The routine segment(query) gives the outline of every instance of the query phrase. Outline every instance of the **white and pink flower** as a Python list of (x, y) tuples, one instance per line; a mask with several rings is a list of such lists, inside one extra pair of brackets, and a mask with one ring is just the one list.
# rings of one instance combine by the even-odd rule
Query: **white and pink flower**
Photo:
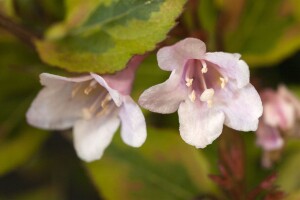
[(146, 138), (146, 127), (144, 117), (139, 107), (129, 95), (131, 90), (132, 84), (134, 78), (135, 70), (141, 59), (140, 57), (134, 57), (129, 63), (127, 68), (120, 72), (114, 75), (106, 75), (102, 76), (92, 73), (88, 75), (74, 78), (70, 78), (44, 73), (40, 75), (41, 83), (44, 87), (36, 97), (26, 115), (28, 123), (36, 127), (49, 130), (64, 130), (73, 127), (74, 146), (79, 157), (86, 161), (91, 161), (100, 159), (105, 149), (111, 142), (114, 134), (121, 123), (121, 136), (124, 142), (129, 145), (134, 147), (138, 147), (142, 145)]
[[(263, 116), (260, 121), (258, 128), (256, 132), (257, 136), (257, 143), (264, 151), (263, 157), (262, 159), (264, 167), (271, 167), (273, 162), (272, 154), (281, 151), (284, 145), (285, 139), (289, 136), (293, 136), (297, 134), (298, 130), (295, 130), (297, 120), (300, 120), (300, 102), (286, 87), (282, 85), (276, 91), (269, 89), (264, 90), (261, 94), (264, 110)], [(278, 155), (274, 158), (278, 159)]]
[(206, 46), (202, 41), (194, 38), (188, 38), (179, 42), (172, 46), (164, 47), (157, 52), (158, 64), (162, 70), (171, 71), (169, 79), (165, 82), (147, 89), (140, 97), (139, 102), (141, 106), (151, 111), (159, 113), (172, 113), (178, 110), (181, 136), (185, 142), (198, 148), (203, 148), (214, 141), (221, 134), (224, 124), (234, 129), (244, 131), (256, 131), (258, 124), (258, 119), (262, 114), (262, 102), (256, 90), (249, 82), (249, 69), (247, 64), (242, 60), (240, 60), (240, 55), (221, 52), (216, 52), (212, 53), (206, 52)]

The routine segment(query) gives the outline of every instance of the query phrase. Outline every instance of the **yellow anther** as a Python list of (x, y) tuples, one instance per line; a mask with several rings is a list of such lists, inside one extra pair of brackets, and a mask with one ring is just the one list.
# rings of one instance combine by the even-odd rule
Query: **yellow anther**
[(186, 86), (190, 87), (192, 85), (193, 81), (193, 79), (187, 78), (186, 78), (185, 82), (186, 80)]
[(96, 88), (97, 84), (98, 83), (94, 80), (90, 82), (89, 86), (85, 88), (84, 93), (87, 95), (89, 95), (90, 92)]
[(222, 90), (226, 85), (228, 81), (228, 79), (229, 78), (225, 77), (226, 78), (220, 77), (221, 85)]
[(203, 74), (208, 72), (208, 70), (206, 62), (203, 60), (201, 60), (202, 67), (201, 71)]
[(102, 99), (101, 106), (103, 109), (107, 104), (108, 102), (112, 100), (111, 96), (108, 94), (107, 94), (104, 99), (103, 101)]
[(71, 96), (72, 94), (72, 98), (74, 98), (77, 93), (78, 93), (81, 88), (82, 85), (80, 84), (75, 84), (73, 88), (72, 92)]

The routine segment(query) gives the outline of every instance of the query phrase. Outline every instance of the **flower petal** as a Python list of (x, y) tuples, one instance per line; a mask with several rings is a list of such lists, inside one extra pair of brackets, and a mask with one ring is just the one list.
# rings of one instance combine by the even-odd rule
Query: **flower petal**
[(171, 74), (168, 80), (163, 83), (154, 86), (150, 88), (143, 92), (139, 99), (139, 104), (143, 107), (153, 112), (162, 113), (171, 113), (175, 112), (178, 108), (180, 103), (186, 98), (187, 94), (187, 89), (185, 85), (180, 82), (181, 75), (174, 70)]
[(292, 104), (295, 109), (296, 114), (300, 119), (300, 103), (299, 98), (298, 98), (288, 90), (289, 89), (284, 86), (285, 85), (280, 85), (278, 89), (279, 95), (283, 98), (285, 99)]
[(72, 93), (75, 87), (80, 86), (81, 82), (90, 80), (93, 78), (90, 76), (75, 78), (67, 78), (59, 76), (44, 73), (40, 75), (41, 83), (45, 86), (39, 93), (32, 103), (29, 109), (26, 114), (26, 116), (28, 123), (36, 127), (52, 130), (51, 129), (61, 130), (66, 129), (72, 127), (75, 121), (82, 117), (82, 108), (90, 103), (88, 100), (86, 95), (80, 95), (75, 98), (72, 97)]
[(219, 107), (225, 114), (225, 125), (236, 130), (245, 131), (256, 131), (258, 124), (258, 118), (262, 115), (263, 109), (261, 100), (259, 95), (255, 89), (250, 83), (248, 85), (240, 89), (235, 88), (230, 90), (229, 87), (224, 88), (224, 90), (221, 90), (216, 98), (225, 100), (225, 104)]
[(187, 38), (183, 40), (182, 40), (171, 46), (165, 47), (160, 49), (157, 54), (158, 64), (160, 68), (167, 71), (171, 71), (175, 69), (178, 69), (184, 66), (188, 59), (199, 59), (203, 56), (206, 51), (206, 47), (204, 43), (200, 40), (195, 38)]
[(129, 95), (131, 91), (132, 87), (132, 83), (134, 79), (136, 70), (142, 61), (143, 61), (146, 56), (147, 55), (141, 55), (143, 56), (136, 55), (131, 58), (124, 69), (114, 74), (107, 74), (102, 76), (102, 77), (111, 88), (118, 91), (120, 93), (124, 95)]
[(78, 83), (88, 81), (93, 79), (94, 78), (89, 75), (83, 76), (71, 78), (60, 76), (52, 74), (46, 73), (41, 73), (40, 76), (40, 81), (43, 86), (52, 86), (57, 85), (66, 84), (66, 82)]
[(260, 122), (258, 128), (256, 132), (257, 136), (257, 144), (263, 148), (264, 150), (269, 151), (277, 150), (282, 148), (284, 143), (283, 139), (280, 134), (278, 129), (276, 128), (274, 128), (262, 122)]
[(79, 121), (75, 124), (73, 132), (74, 132), (74, 145), (78, 156), (83, 160), (89, 162), (99, 159), (102, 157), (104, 151), (111, 142), (114, 134), (119, 127), (120, 121), (117, 115), (111, 115), (111, 112), (110, 115), (106, 115), (88, 120), (83, 120)]
[(117, 106), (119, 107), (122, 103), (122, 96), (119, 91), (116, 90), (110, 87), (107, 83), (104, 78), (97, 74), (91, 73), (91, 76), (101, 85), (105, 88), (106, 88), (109, 93)]
[(146, 129), (146, 125), (144, 116), (140, 108), (139, 107), (133, 100), (130, 96), (125, 96), (123, 102), (123, 104), (120, 110), (119, 115), (122, 123), (121, 130), (121, 136), (124, 142), (129, 145), (135, 147), (140, 147), (145, 141), (147, 136)]
[(248, 65), (242, 60), (238, 59), (241, 57), (240, 56), (239, 54), (235, 54), (220, 52), (215, 52), (213, 53), (206, 53), (204, 59), (216, 65), (217, 65), (218, 69), (223, 75), (236, 80), (238, 88), (241, 88), (245, 86), (249, 83), (250, 77), (250, 73)]
[(225, 116), (224, 116), (223, 112), (217, 110), (213, 108), (208, 108), (203, 102), (201, 106), (199, 104), (193, 103), (188, 99), (183, 103), (181, 103), (178, 111), (180, 127), (180, 132), (181, 136), (185, 142), (198, 148), (203, 148), (210, 144), (221, 134), (223, 127), (224, 120)]
[(291, 129), (294, 125), (296, 119), (295, 116), (295, 110), (292, 104), (284, 99), (281, 98), (277, 96), (270, 102), (266, 102), (264, 105), (264, 111), (263, 118), (265, 123), (273, 127), (275, 127), (279, 126), (282, 130), (286, 130)]

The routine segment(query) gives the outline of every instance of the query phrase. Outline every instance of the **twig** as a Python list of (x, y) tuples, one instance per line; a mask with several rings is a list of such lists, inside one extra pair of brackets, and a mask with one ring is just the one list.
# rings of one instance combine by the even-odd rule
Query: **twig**
[(17, 24), (1, 13), (0, 14), (0, 28), (2, 28), (12, 34), (18, 38), (27, 45), (32, 48), (35, 49), (35, 47), (33, 41), (34, 40), (39, 38), (41, 37), (27, 30), (23, 27), (21, 25)]

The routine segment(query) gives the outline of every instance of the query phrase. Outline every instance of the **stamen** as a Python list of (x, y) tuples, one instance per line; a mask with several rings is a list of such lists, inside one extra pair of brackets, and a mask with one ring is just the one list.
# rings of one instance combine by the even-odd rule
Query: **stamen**
[(194, 80), (186, 77), (185, 82), (186, 80), (186, 86), (190, 87), (192, 85), (193, 81)]
[(94, 80), (92, 80), (89, 85), (89, 86), (85, 88), (84, 93), (87, 95), (89, 95), (90, 92), (96, 88), (96, 86), (97, 82)]
[(228, 81), (228, 79), (229, 78), (225, 77), (226, 78), (220, 77), (221, 85), (222, 90), (226, 85)]
[(108, 108), (110, 107), (105, 106), (107, 107), (104, 107), (101, 111), (96, 114), (96, 118), (97, 117), (104, 115), (106, 113), (108, 113), (106, 112), (110, 110)]
[[(100, 94), (88, 108), (86, 108), (82, 109), (83, 115), (83, 116), (85, 119), (89, 119), (93, 117), (97, 111), (99, 111), (100, 108), (104, 108), (102, 107), (102, 103), (105, 99), (102, 102), (102, 100), (104, 96), (103, 94)], [(107, 93), (106, 96), (108, 95)]]
[(80, 90), (82, 86), (82, 84), (75, 84), (71, 94), (71, 95), (73, 99)]
[(207, 65), (205, 61), (204, 60), (200, 60), (202, 65), (201, 73), (202, 72), (203, 73), (207, 73), (208, 71)]
[(196, 97), (195, 92), (193, 89), (192, 91), (189, 95), (190, 100), (193, 102), (195, 102)]
[(104, 99), (103, 101), (102, 99), (101, 106), (103, 109), (107, 104), (108, 102), (112, 100), (111, 96), (108, 94), (107, 94)]

